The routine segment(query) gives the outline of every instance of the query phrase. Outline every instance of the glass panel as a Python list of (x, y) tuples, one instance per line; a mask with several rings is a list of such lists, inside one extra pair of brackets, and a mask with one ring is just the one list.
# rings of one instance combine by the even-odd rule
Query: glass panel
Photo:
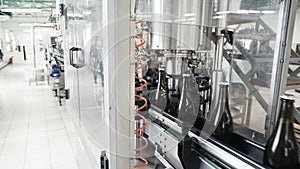
[[(70, 6), (75, 8), (68, 13), (69, 21), (69, 29), (73, 34), (70, 33), (71, 47), (82, 48), (84, 60), (84, 67), (77, 69), (78, 73), (78, 77), (73, 78), (73, 83), (78, 85), (79, 89), (78, 99), (76, 98), (80, 104), (80, 113), (79, 118), (80, 124), (80, 128), (88, 139), (82, 139), (82, 141), (87, 140), (85, 144), (89, 146), (88, 152), (92, 152), (94, 157), (93, 161), (98, 164), (99, 158), (99, 153), (103, 150), (109, 150), (108, 143), (109, 136), (108, 129), (109, 131), (108, 124), (105, 123), (104, 106), (104, 69), (103, 58), (104, 54), (103, 49), (103, 19), (102, 0), (86, 0), (82, 1), (74, 1), (74, 4), (70, 4)], [(76, 90), (75, 85), (74, 86), (73, 90)]]
[[(85, 2), (85, 6), (80, 6), (80, 9), (85, 9), (82, 11), (84, 24), (86, 25), (82, 25), (83, 36), (82, 43), (83, 41), (84, 52), (86, 63), (84, 68), (80, 70), (80, 77), (79, 79), (81, 84), (80, 88), (81, 102), (81, 122), (82, 126), (91, 140), (99, 149), (108, 148), (108, 137), (102, 137), (104, 136), (108, 136), (108, 128), (104, 121), (104, 87), (103, 54), (103, 45), (101, 28), (103, 25), (101, 15), (102, 17), (102, 8), (101, 6), (102, 0), (89, 0)], [(94, 155), (97, 160), (99, 151)]]
[(260, 136), (265, 133), (265, 118), (268, 111), (268, 107), (271, 95), (270, 90), (271, 78), (273, 71), (274, 54), (276, 42), (276, 33), (279, 17), (279, 4), (277, 0), (265, 0), (261, 1), (241, 0), (232, 0), (230, 5), (229, 11), (223, 12), (227, 14), (227, 22), (228, 28), (234, 29), (234, 48), (232, 57), (227, 57), (225, 62), (227, 65), (231, 64), (231, 86), (230, 105), (235, 123), (239, 124), (253, 130), (253, 133), (248, 133), (246, 137), (255, 137), (255, 131)]

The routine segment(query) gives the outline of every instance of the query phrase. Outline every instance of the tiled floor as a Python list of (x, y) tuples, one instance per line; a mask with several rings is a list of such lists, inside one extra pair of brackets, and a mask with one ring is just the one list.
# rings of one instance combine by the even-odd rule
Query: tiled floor
[(25, 81), (26, 70), (32, 66), (25, 63), (15, 63), (6, 67), (0, 71), (0, 169), (78, 169), (77, 165), (71, 144), (74, 133), (72, 128), (71, 123), (63, 123), (66, 121), (70, 121), (69, 117), (61, 111), (53, 94), (50, 86), (43, 82), (36, 85), (33, 82), (30, 87), (28, 82)]

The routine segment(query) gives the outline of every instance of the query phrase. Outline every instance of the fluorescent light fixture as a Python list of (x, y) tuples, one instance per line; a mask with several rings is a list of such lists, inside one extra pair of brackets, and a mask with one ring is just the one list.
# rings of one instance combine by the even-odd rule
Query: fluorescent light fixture
[(224, 15), (217, 15), (219, 16), (214, 16), (213, 19), (223, 19), (224, 17)]
[(215, 13), (219, 15), (222, 14), (228, 14), (233, 12), (230, 11), (219, 11)]
[(188, 13), (184, 14), (185, 17), (194, 16), (196, 16), (196, 13)]
[(261, 12), (262, 11), (254, 10), (249, 10), (248, 13), (251, 14), (251, 13), (254, 14), (260, 14)]
[(274, 11), (262, 11), (263, 14), (274, 14), (276, 12)]
[(173, 21), (176, 23), (183, 22), (187, 20), (185, 19), (181, 18), (183, 19), (177, 19)]
[(249, 12), (249, 10), (239, 10), (236, 12), (234, 13), (243, 14), (248, 14)]
[(236, 11), (219, 11), (215, 13), (219, 15), (232, 13), (239, 14), (272, 14), (276, 12), (274, 11), (269, 11), (253, 10), (240, 10)]
[(6, 9), (1, 9), (1, 11), (5, 12), (20, 13), (32, 13), (41, 12), (42, 10), (43, 9), (35, 8), (4, 8)]
[(197, 19), (195, 18), (190, 18), (186, 20), (190, 21), (195, 21)]
[(74, 13), (76, 14), (72, 13), (67, 13), (67, 16), (77, 18), (83, 18), (83, 15), (82, 14)]
[(262, 13), (262, 11), (256, 10), (240, 10), (236, 12), (239, 14), (258, 14)]

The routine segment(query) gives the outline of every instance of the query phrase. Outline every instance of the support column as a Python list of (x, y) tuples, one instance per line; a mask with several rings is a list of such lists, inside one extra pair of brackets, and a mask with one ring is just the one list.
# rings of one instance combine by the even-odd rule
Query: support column
[(110, 138), (110, 168), (118, 169), (133, 168), (134, 144), (134, 65), (134, 58), (131, 51), (134, 49), (131, 45), (130, 8), (130, 0), (115, 0), (111, 1), (107, 0), (108, 27), (107, 25), (108, 36), (106, 39), (108, 43), (107, 50), (108, 48), (108, 59), (109, 83), (110, 92), (109, 90), (110, 100), (109, 106), (110, 112), (109, 111)]

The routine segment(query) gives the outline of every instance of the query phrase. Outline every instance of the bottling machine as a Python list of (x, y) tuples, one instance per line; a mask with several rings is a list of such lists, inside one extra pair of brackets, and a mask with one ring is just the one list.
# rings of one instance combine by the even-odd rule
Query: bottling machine
[[(135, 34), (136, 72), (136, 104), (138, 113), (136, 119), (137, 151), (139, 161), (136, 168), (155, 163), (153, 157), (158, 158), (163, 165), (168, 168), (184, 169), (213, 168), (266, 168), (262, 161), (265, 143), (270, 132), (276, 116), (276, 107), (272, 103), (277, 103), (279, 94), (283, 92), (283, 87), (273, 88), (274, 75), (281, 72), (274, 72), (277, 68), (272, 64), (276, 63), (276, 57), (284, 58), (285, 54), (277, 52), (287, 49), (275, 49), (272, 43), (278, 43), (279, 36), (265, 23), (269, 20), (268, 15), (272, 17), (279, 17), (281, 10), (290, 14), (294, 4), (288, 2), (266, 1), (259, 3), (250, 4), (250, 1), (218, 0), (213, 1), (199, 0), (180, 0), (176, 1), (170, 0), (154, 0), (150, 1), (134, 0), (131, 18), (135, 23)], [(225, 143), (212, 136), (211, 121), (216, 112), (216, 107), (218, 103), (219, 85), (221, 81), (229, 81), (230, 91), (230, 108), (235, 119), (234, 132), (230, 143)], [(265, 112), (255, 114), (255, 116), (266, 117), (264, 132), (256, 130), (250, 125), (251, 113), (251, 107), (261, 105)], [(275, 95), (268, 104), (263, 97), (263, 94), (258, 91), (259, 85), (254, 79), (259, 79), (263, 84), (259, 84)], [(293, 18), (291, 14), (288, 18), (282, 18), (279, 22), (291, 24), (288, 20)], [(244, 62), (250, 63), (250, 71), (241, 68)], [(269, 56), (273, 56), (275, 60), (261, 61)], [(287, 66), (281, 65), (279, 71), (285, 71)], [(291, 43), (285, 38), (285, 43)], [(236, 122), (240, 117), (242, 122)]]
[[(172, 168), (176, 169), (223, 168), (268, 168), (263, 162), (264, 146), (276, 123), (279, 97), (286, 89), (290, 53), (297, 2), (293, 0), (264, 0), (260, 1), (242, 0), (88, 0), (81, 1), (71, 0), (60, 0), (61, 13), (59, 19), (61, 32), (65, 41), (64, 46), (66, 77), (66, 88), (70, 89), (70, 98), (67, 102), (68, 109), (73, 117), (75, 126), (79, 136), (78, 150), (86, 157), (80, 156), (79, 163), (83, 168), (92, 169), (101, 167), (104, 161), (98, 161), (105, 158), (105, 166), (109, 165), (109, 168)], [(211, 121), (214, 117), (218, 103), (219, 85), (225, 81), (229, 81), (229, 105), (234, 124), (231, 142), (225, 143), (212, 136)], [(104, 149), (108, 154), (103, 154)]]

